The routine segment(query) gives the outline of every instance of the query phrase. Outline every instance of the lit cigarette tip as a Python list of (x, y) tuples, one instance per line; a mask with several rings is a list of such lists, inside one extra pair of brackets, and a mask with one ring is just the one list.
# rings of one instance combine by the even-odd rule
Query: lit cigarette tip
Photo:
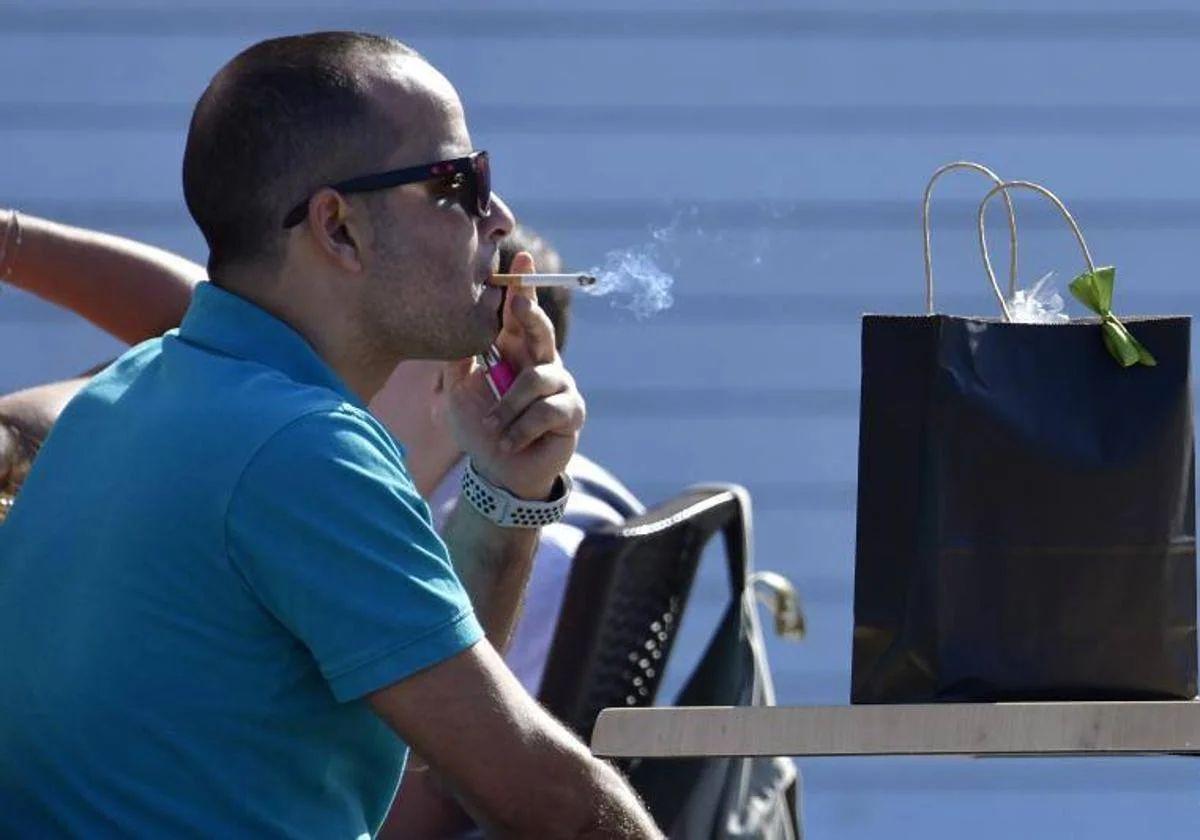
[(493, 274), (489, 281), (492, 285), (501, 286), (544, 287), (584, 287), (593, 285), (597, 282), (596, 277), (588, 274), (577, 273), (575, 274)]

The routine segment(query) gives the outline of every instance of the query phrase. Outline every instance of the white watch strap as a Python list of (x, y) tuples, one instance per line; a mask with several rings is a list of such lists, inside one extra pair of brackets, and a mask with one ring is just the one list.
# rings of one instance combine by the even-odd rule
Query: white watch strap
[(461, 481), (462, 495), (482, 516), (503, 527), (520, 528), (538, 528), (561, 520), (565, 512), (566, 505), (572, 486), (571, 478), (564, 474), (560, 475), (555, 486), (558, 491), (554, 499), (547, 501), (532, 501), (521, 499), (494, 485), (477, 472), (469, 459)]

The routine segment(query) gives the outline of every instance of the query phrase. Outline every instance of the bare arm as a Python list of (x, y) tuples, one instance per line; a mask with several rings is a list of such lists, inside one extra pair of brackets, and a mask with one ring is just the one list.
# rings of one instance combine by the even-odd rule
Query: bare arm
[[(661, 836), (627, 784), (613, 768), (591, 756), (585, 746), (533, 702), (490, 645), (484, 640), (461, 654), (369, 696), (374, 709), (454, 790), (470, 814), (492, 837), (653, 838)], [(439, 836), (429, 824), (420, 825), (392, 819), (388, 826), (400, 836)]]
[(88, 381), (88, 376), (34, 387), (0, 396), (0, 488), (10, 485), (14, 488), (22, 482), (35, 454), (65, 406)]
[[(0, 213), (0, 241), (7, 244), (0, 262), (0, 275), (7, 274), (7, 281), (48, 301), (68, 308), (130, 344), (152, 337), (180, 324), (195, 285), (205, 279), (205, 269), (185, 258), (133, 240), (58, 223), (25, 214)], [(26, 389), (0, 397), (0, 487), (22, 481), (34, 454), (67, 403), (87, 383), (89, 375)]]
[(0, 396), (0, 420), (17, 427), (25, 434), (42, 441), (65, 406), (90, 379), (86, 376), (76, 378), (32, 387)]
[[(19, 217), (21, 240), (18, 248), (13, 230), (1, 270), (9, 271), (8, 282), (53, 303), (69, 308), (119, 339), (133, 344), (157, 335), (179, 324), (189, 303), (194, 286), (207, 278), (204, 268), (180, 256), (143, 243), (95, 231), (64, 225), (22, 213)], [(9, 213), (0, 214), (0, 237), (8, 232), (5, 226), (13, 224)]]
[(518, 617), (539, 539), (539, 530), (500, 528), (482, 517), (471, 505), (463, 503), (455, 506), (447, 520), (442, 535), (455, 563), (456, 573), (470, 597), (477, 616), (492, 646), (498, 650), (506, 649)]
[[(459, 503), (450, 515), (443, 530), (443, 537), (489, 641), (494, 649), (505, 649), (516, 621), (538, 541), (538, 531), (498, 528), (483, 518), (469, 504)], [(414, 753), (380, 836), (385, 840), (389, 838), (449, 836), (469, 829), (473, 823), (440, 776), (431, 770), (422, 756)]]

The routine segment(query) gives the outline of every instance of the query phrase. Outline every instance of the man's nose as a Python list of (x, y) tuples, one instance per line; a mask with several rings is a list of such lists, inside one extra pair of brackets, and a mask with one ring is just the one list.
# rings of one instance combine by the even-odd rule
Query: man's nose
[(498, 241), (509, 235), (515, 227), (516, 220), (511, 210), (498, 194), (492, 192), (490, 211), (481, 221), (481, 237)]

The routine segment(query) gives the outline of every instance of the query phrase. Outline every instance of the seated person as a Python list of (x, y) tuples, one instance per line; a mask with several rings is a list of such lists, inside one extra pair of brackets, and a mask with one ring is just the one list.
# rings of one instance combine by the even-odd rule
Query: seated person
[[(9, 263), (11, 284), (67, 307), (124, 340), (138, 342), (178, 325), (196, 284), (205, 280), (204, 268), (181, 257), (131, 240), (58, 224), (21, 214), (22, 240), (18, 262)], [(615, 477), (578, 452), (567, 465), (574, 485), (563, 520), (543, 528), (522, 612), (503, 658), (529, 694), (537, 696), (569, 575), (571, 560), (587, 529), (604, 523), (618, 524), (644, 508)], [(400, 363), (368, 407), (407, 449), (407, 465), (418, 491), (427, 499), (439, 531), (456, 501), (465, 461), (445, 421), (446, 408), (440, 361), (409, 360)], [(67, 402), (89, 379), (84, 376), (0, 396), (0, 490), (15, 494), (39, 446)], [(415, 836), (471, 825), (456, 803), (423, 773), (418, 759), (414, 759), (382, 835), (404, 828), (402, 835)], [(501, 244), (500, 270), (507, 273), (517, 252), (528, 251), (541, 271), (556, 273), (562, 271), (561, 257), (545, 240), (520, 225)], [(569, 328), (571, 293), (568, 289), (540, 288), (537, 298), (554, 325), (557, 347), (561, 353)]]
[[(135, 344), (178, 325), (196, 284), (206, 279), (203, 267), (170, 252), (124, 238), (60, 224), (21, 213), (20, 262), (8, 260), (9, 283), (72, 310), (121, 339)], [(642, 511), (640, 503), (615, 477), (578, 452), (567, 469), (576, 483), (565, 519), (544, 529), (523, 615), (509, 650), (508, 664), (530, 693), (536, 696), (571, 558), (587, 526), (619, 522)], [(401, 362), (369, 407), (409, 451), (409, 467), (419, 491), (430, 502), (437, 524), (442, 522), (455, 501), (464, 463), (444, 422), (440, 362), (418, 360)], [(57, 415), (89, 378), (82, 376), (0, 396), (0, 488), (14, 495)], [(517, 252), (529, 251), (540, 271), (556, 274), (562, 270), (562, 258), (545, 239), (526, 227), (517, 226), (501, 245), (500, 270), (507, 273)], [(554, 325), (557, 347), (562, 353), (570, 325), (571, 291), (563, 288), (538, 288), (538, 301)]]
[[(5, 638), (5, 679), (0, 680), (0, 833), (371, 836), (380, 829), (411, 749), (425, 757), (486, 829), (504, 836), (661, 837), (626, 781), (535, 703), (496, 653), (511, 637), (539, 539), (539, 523), (560, 520), (572, 485), (565, 472), (584, 421), (584, 403), (555, 348), (553, 327), (528, 287), (501, 292), (486, 282), (515, 217), (491, 187), (489, 157), (471, 143), (464, 110), (452, 83), (408, 46), (382, 35), (320, 32), (269, 39), (248, 47), (218, 70), (195, 106), (183, 157), (184, 200), (208, 244), (208, 282), (198, 285), (179, 329), (133, 347), (84, 386), (57, 418), (0, 532), (0, 637)], [(400, 360), (442, 359), (450, 425), (469, 461), (463, 493), (439, 540), (396, 440), (366, 408)], [(499, 400), (474, 359), (494, 343), (516, 376)], [(532, 257), (518, 253), (512, 271), (532, 272)]]

